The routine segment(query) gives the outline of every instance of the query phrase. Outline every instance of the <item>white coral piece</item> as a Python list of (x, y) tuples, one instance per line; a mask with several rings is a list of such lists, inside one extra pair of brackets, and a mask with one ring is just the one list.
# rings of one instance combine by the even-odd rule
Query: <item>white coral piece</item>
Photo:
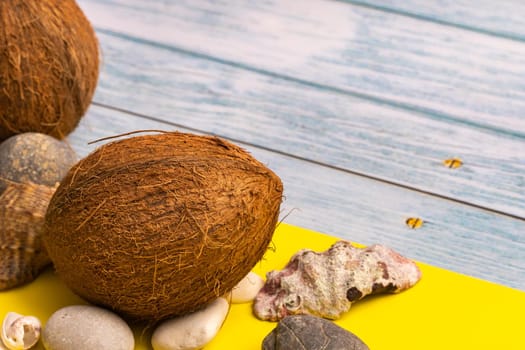
[(322, 254), (311, 250), (302, 250), (295, 254), (283, 270), (279, 271), (272, 271), (267, 274), (267, 281), (256, 297), (253, 308), (255, 315), (262, 320), (277, 321), (288, 315), (297, 314), (310, 314), (332, 319), (336, 319), (349, 309), (352, 303), (370, 294), (383, 293), (396, 293), (411, 287), (418, 282), (421, 277), (421, 272), (415, 263), (387, 247), (380, 245), (374, 245), (363, 249), (354, 247), (349, 241), (339, 241)]

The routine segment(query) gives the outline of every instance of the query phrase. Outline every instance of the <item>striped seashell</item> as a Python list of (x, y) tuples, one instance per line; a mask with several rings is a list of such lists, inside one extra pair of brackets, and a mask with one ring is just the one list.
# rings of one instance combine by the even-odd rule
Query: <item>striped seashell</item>
[(9, 182), (6, 188), (0, 195), (0, 290), (12, 288), (29, 282), (35, 279), (43, 268), (51, 262), (43, 245), (41, 232), (44, 224), (45, 215), (49, 202), (57, 187), (52, 187), (30, 183), (19, 183)]

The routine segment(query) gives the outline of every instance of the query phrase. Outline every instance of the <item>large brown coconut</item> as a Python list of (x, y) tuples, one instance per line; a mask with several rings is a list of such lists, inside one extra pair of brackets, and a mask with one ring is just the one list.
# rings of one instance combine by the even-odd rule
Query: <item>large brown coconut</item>
[(278, 218), (283, 188), (278, 176), (242, 149), (219, 138), (179, 133), (164, 133), (130, 138), (104, 145), (75, 165), (64, 179), (50, 202), (46, 217), (44, 240), (50, 257), (63, 281), (76, 293), (90, 302), (110, 308), (130, 319), (152, 322), (193, 311), (231, 290), (253, 267), (261, 258), (271, 240)]
[(98, 43), (92, 27), (74, 0), (1, 0), (0, 5), (0, 141), (12, 135), (24, 132), (39, 132), (62, 138), (74, 129), (90, 103), (97, 83), (99, 68), (99, 60)]

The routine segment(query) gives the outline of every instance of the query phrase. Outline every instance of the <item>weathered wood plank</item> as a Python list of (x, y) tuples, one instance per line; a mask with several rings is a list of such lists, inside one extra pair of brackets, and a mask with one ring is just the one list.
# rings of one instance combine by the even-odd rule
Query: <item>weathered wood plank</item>
[[(285, 189), (285, 198), (281, 214), (285, 222), (331, 234), (335, 236), (366, 244), (381, 243), (388, 245), (408, 256), (431, 264), (525, 290), (525, 261), (522, 257), (525, 246), (525, 222), (483, 211), (452, 202), (396, 187), (265, 150), (249, 145), (239, 144), (249, 150), (254, 156), (274, 170), (282, 178)], [(80, 156), (85, 156), (99, 144), (86, 144), (96, 139), (139, 129), (186, 130), (172, 125), (92, 105), (88, 114), (68, 140)], [(409, 229), (404, 223), (408, 216), (417, 216), (425, 220), (425, 224), (418, 230)]]
[(435, 21), (441, 24), (456, 26), (465, 29), (477, 31), (486, 34), (498, 36), (521, 41), (525, 41), (525, 2), (518, 0), (502, 0), (498, 1), (488, 0), (458, 0), (422, 1), (391, 0), (387, 1), (381, 0), (341, 0), (345, 2), (357, 5), (369, 6), (376, 9), (402, 15), (413, 16), (420, 19)]
[[(167, 49), (143, 44), (99, 33), (104, 56), (104, 65), (95, 99), (99, 103), (151, 116), (209, 133), (213, 133), (335, 167), (393, 181), (403, 185), (463, 200), (525, 218), (525, 141), (461, 125), (452, 126), (445, 121), (423, 118), (417, 113), (281, 79), (259, 74)], [(442, 164), (443, 160), (453, 156), (461, 158), (465, 163), (460, 169), (449, 169)]]
[(378, 102), (422, 112), (429, 118), (447, 121), (453, 126), (462, 124), (525, 139), (525, 45), (513, 41), (407, 17), (399, 16), (347, 3), (318, 0), (277, 0), (261, 2), (245, 1), (217, 1), (205, 0), (176, 2), (128, 0), (81, 0), (80, 3), (97, 28), (119, 32), (171, 46), (264, 74), (279, 74), (287, 79), (359, 96)]

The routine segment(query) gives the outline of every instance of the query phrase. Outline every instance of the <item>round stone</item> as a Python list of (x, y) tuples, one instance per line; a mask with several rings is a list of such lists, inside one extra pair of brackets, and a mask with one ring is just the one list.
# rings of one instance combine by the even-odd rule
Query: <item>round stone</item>
[(55, 312), (47, 322), (42, 334), (42, 341), (46, 350), (91, 350), (95, 349), (100, 350), (134, 350), (134, 337), (132, 331), (125, 321), (111, 311), (98, 307), (86, 305), (75, 305), (63, 308)]
[(58, 140), (48, 135), (37, 133), (23, 133), (9, 138), (0, 144), (0, 193), (3, 192), (8, 182), (26, 183), (29, 182), (52, 187), (62, 180), (62, 179), (77, 159), (76, 154), (67, 143)]
[(340, 327), (331, 321), (316, 316), (306, 315), (292, 315), (284, 318), (280, 321), (277, 327), (264, 338), (262, 346), (262, 350), (341, 350), (345, 349), (360, 350), (369, 350), (368, 346), (354, 334)]

